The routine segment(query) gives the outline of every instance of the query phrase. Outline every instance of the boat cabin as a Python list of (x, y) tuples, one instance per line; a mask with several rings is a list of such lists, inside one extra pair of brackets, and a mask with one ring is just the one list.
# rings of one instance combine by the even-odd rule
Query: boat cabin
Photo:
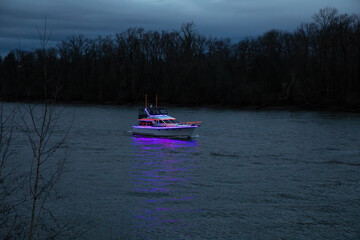
[(165, 119), (157, 118), (148, 119), (150, 118), (146, 119), (139, 119), (139, 121), (138, 125), (141, 126), (149, 126), (162, 127), (178, 125), (178, 123), (175, 118), (163, 118)]

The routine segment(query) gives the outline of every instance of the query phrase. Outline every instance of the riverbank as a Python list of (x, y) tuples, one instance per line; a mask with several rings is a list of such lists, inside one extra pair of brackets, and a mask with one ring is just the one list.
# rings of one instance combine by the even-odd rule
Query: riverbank
[[(261, 111), (264, 110), (289, 111), (320, 111), (343, 112), (360, 113), (360, 107), (350, 107), (338, 105), (306, 104), (287, 104), (283, 103), (273, 104), (249, 105), (239, 105), (217, 104), (182, 104), (176, 103), (165, 102), (158, 104), (162, 107), (179, 108), (203, 108), (218, 109), (241, 110)], [(145, 104), (142, 102), (113, 102), (109, 101), (105, 102), (78, 101), (65, 101), (56, 101), (56, 105), (92, 105), (96, 106), (99, 105), (122, 106), (134, 107), (135, 106), (142, 106)], [(0, 98), (0, 102), (15, 103), (24, 103), (39, 104), (44, 103), (44, 101), (36, 100), (25, 100), (15, 101), (1, 100)]]
[[(261, 111), (267, 110), (282, 111), (322, 111), (339, 112), (360, 113), (360, 107), (350, 107), (338, 105), (324, 105), (316, 104), (318, 105), (306, 104), (272, 104), (250, 105), (237, 105), (215, 104), (185, 104), (165, 103), (167, 102), (159, 104), (161, 107), (178, 108), (200, 108), (221, 109), (238, 110)], [(99, 102), (77, 101), (57, 101), (56, 104), (59, 105), (92, 105), (96, 106), (100, 105), (119, 106), (126, 106), (130, 107), (139, 106), (143, 106), (144, 102)], [(0, 102), (15, 103), (23, 103), (40, 104), (45, 102), (37, 100), (25, 101), (9, 101), (0, 99)]]

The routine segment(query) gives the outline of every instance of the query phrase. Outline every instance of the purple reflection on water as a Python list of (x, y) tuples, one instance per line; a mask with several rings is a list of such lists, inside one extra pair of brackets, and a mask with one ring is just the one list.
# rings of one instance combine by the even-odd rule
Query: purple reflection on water
[(154, 199), (144, 200), (147, 202), (159, 202), (170, 201), (168, 202), (172, 201), (174, 202), (175, 201), (189, 201), (193, 199), (193, 197), (189, 196), (185, 197), (177, 198), (168, 198), (158, 199)]
[(197, 141), (137, 136), (132, 137), (135, 152), (134, 153), (135, 157), (132, 164), (131, 181), (133, 187), (131, 190), (136, 197), (134, 203), (134, 224), (136, 233), (148, 239), (152, 239), (153, 235), (155, 240), (159, 237), (158, 233), (163, 232), (167, 237), (172, 234), (173, 229), (183, 229), (188, 225), (187, 220), (190, 215), (199, 213), (200, 209), (195, 209), (191, 208), (193, 199), (197, 197), (193, 195), (194, 188), (190, 187), (193, 172), (197, 170), (196, 159), (198, 148)]
[(193, 147), (197, 146), (197, 141), (191, 140), (183, 140), (175, 139), (163, 138), (151, 137), (137, 136), (133, 136), (132, 138), (135, 146), (137, 146), (145, 150), (150, 150), (169, 149), (184, 148), (189, 147)]
[[(139, 170), (134, 182), (143, 186), (148, 186), (148, 188), (136, 188), (137, 191), (148, 192), (154, 192), (158, 191), (163, 192), (167, 192), (170, 190), (166, 186), (179, 182), (183, 182), (189, 180), (181, 173), (186, 171), (190, 167), (189, 162), (192, 162), (191, 155), (196, 150), (197, 142), (195, 141), (180, 140), (163, 138), (155, 138), (138, 136), (136, 137), (132, 137), (134, 145), (136, 148), (137, 161), (133, 162)], [(142, 166), (144, 165), (149, 165), (146, 167)]]

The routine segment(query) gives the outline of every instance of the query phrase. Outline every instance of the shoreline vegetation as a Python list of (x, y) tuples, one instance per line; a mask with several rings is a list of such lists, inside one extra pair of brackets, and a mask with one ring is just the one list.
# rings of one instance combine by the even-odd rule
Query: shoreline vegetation
[[(312, 23), (303, 23), (293, 32), (271, 30), (258, 37), (249, 37), (234, 43), (229, 39), (206, 37), (198, 33), (194, 23), (184, 23), (180, 29), (170, 32), (146, 31), (141, 28), (131, 28), (114, 36), (100, 36), (91, 40), (82, 35), (70, 36), (53, 48), (26, 51), (18, 49), (12, 50), (5, 58), (0, 57), (0, 101), (40, 102), (45, 100), (44, 92), (56, 92), (56, 103), (88, 104), (142, 105), (145, 93), (152, 99), (158, 94), (161, 105), (169, 105), (193, 107), (221, 107), (239, 109), (261, 109), (320, 110), (360, 112), (360, 16), (355, 14), (343, 14), (332, 8), (324, 8), (314, 15)], [(43, 71), (47, 72), (47, 81), (44, 80)], [(46, 70), (41, 66), (46, 61)]]
[[(302, 111), (337, 112), (360, 113), (360, 108), (356, 107), (349, 107), (337, 105), (319, 106), (312, 105), (306, 104), (297, 105), (293, 104), (281, 104), (273, 105), (275, 104), (252, 105), (240, 106), (234, 105), (212, 104), (180, 104), (168, 103), (159, 103), (159, 107), (172, 108), (203, 108), (229, 110), (259, 111)], [(107, 106), (130, 107), (138, 107), (143, 108), (144, 102), (121, 103), (115, 102), (102, 102), (74, 101), (57, 101), (54, 105), (62, 105), (85, 106)], [(6, 101), (0, 99), (0, 102), (14, 103), (35, 104), (41, 104), (44, 102), (40, 100), (23, 101), (12, 101), (4, 100)], [(152, 104), (152, 102), (149, 103)]]

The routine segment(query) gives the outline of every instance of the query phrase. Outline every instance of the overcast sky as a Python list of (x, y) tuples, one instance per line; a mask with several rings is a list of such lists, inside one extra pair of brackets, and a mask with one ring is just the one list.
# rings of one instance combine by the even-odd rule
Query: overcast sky
[(312, 22), (312, 16), (322, 8), (329, 7), (335, 7), (342, 13), (360, 13), (360, 0), (100, 0), (0, 0), (0, 55), (5, 56), (11, 49), (18, 48), (31, 50), (39, 47), (38, 34), (36, 28), (43, 28), (44, 20), (46, 14), (48, 27), (52, 32), (52, 41), (50, 45), (55, 46), (57, 42), (73, 34), (83, 34), (89, 37), (112, 34), (123, 31), (130, 27), (142, 27), (146, 30), (166, 30), (170, 31), (180, 29), (181, 24), (193, 21), (196, 25), (197, 31), (202, 34), (219, 38), (228, 37), (236, 42), (246, 36), (256, 36), (270, 29), (274, 29), (293, 31), (302, 22)]

